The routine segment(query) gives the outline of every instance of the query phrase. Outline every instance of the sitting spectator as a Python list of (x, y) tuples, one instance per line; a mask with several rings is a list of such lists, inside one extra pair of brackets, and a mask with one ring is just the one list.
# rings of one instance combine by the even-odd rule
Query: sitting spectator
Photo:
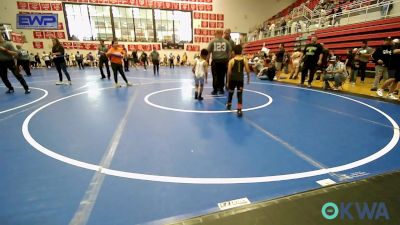
[(272, 63), (270, 58), (266, 58), (264, 62), (264, 66), (257, 75), (258, 78), (262, 80), (266, 80), (267, 79), (271, 81), (273, 81), (276, 74), (276, 71), (274, 63)]
[(329, 61), (329, 65), (323, 78), (324, 83), (323, 88), (325, 90), (331, 89), (328, 81), (334, 81), (335, 83), (333, 89), (334, 90), (338, 90), (342, 85), (346, 78), (345, 66), (344, 63), (340, 62), (336, 56), (332, 56)]
[(262, 59), (258, 58), (260, 57), (255, 57), (250, 64), (252, 65), (253, 72), (254, 71), (257, 75), (260, 72), (263, 67), (263, 64)]

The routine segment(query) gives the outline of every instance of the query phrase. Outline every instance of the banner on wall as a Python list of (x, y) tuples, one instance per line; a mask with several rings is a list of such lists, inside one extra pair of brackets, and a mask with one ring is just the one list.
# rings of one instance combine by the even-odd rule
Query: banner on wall
[(38, 41), (34, 41), (32, 42), (33, 44), (34, 49), (43, 49), (44, 47), (44, 46), (43, 42)]
[(186, 47), (186, 51), (192, 51), (199, 52), (200, 50), (200, 46), (198, 45), (187, 45)]
[(43, 39), (44, 37), (44, 33), (41, 31), (33, 31), (33, 37), (36, 39)]
[(11, 32), (11, 41), (15, 43), (23, 43), (25, 42), (25, 38), (23, 34), (19, 33)]
[(17, 29), (57, 29), (58, 27), (58, 14), (17, 14)]
[(182, 43), (175, 43), (163, 42), (162, 45), (162, 49), (179, 49), (183, 50), (184, 48), (184, 44)]

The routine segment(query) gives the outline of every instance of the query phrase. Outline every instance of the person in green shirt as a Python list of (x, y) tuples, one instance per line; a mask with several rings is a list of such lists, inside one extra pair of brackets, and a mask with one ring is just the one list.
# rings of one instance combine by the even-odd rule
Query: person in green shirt
[(154, 77), (155, 75), (156, 77), (156, 72), (159, 77), (159, 68), (160, 60), (160, 56), (156, 49), (154, 47), (153, 50), (150, 54), (150, 58), (152, 62), (153, 66)]
[(25, 90), (25, 94), (29, 94), (31, 92), (26, 82), (22, 76), (18, 71), (14, 58), (15, 57), (17, 56), (17, 51), (13, 45), (9, 42), (4, 40), (4, 36), (0, 35), (0, 76), (4, 84), (8, 89), (9, 90), (5, 93), (13, 93), (14, 89), (7, 76), (7, 70), (9, 69), (20, 83), (23, 87)]

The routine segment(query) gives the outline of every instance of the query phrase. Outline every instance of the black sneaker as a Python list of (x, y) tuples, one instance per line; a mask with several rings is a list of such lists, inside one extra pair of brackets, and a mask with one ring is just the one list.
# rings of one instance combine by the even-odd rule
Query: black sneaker
[(217, 95), (217, 91), (213, 91), (212, 90), (211, 95)]
[(373, 91), (377, 91), (377, 89), (378, 88), (374, 87), (369, 90)]
[(241, 109), (238, 109), (237, 112), (238, 117), (242, 117), (243, 114)]
[(103, 79), (102, 80), (106, 78), (107, 77), (103, 76), (99, 79)]
[(25, 90), (25, 94), (30, 94), (31, 93), (30, 89), (26, 89), (28, 90)]
[(226, 110), (231, 110), (231, 104), (226, 104)]
[(223, 95), (226, 93), (222, 90), (221, 91), (220, 90), (218, 94)]
[(9, 93), (14, 93), (14, 89), (10, 89), (4, 93), (11, 94)]
[(199, 96), (198, 99), (200, 101), (204, 100), (203, 99), (203, 97)]

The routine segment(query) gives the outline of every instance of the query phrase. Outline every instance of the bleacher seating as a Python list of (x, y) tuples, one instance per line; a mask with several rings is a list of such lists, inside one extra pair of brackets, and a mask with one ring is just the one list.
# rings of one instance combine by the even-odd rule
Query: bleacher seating
[[(325, 47), (333, 51), (338, 56), (342, 58), (346, 56), (348, 49), (357, 48), (361, 46), (363, 40), (368, 40), (368, 46), (375, 48), (383, 44), (383, 39), (386, 37), (393, 37), (400, 38), (400, 17), (394, 17), (396, 18), (385, 19), (361, 23), (348, 25), (337, 27), (333, 27), (322, 29), (315, 31), (314, 36), (318, 37), (318, 43), (325, 43)], [(296, 38), (300, 35), (298, 34), (284, 36), (264, 39), (248, 43), (245, 47), (244, 52), (250, 54), (258, 52), (262, 47), (263, 43), (266, 43), (266, 46), (271, 49), (272, 52), (277, 52), (279, 43), (285, 43), (287, 51), (292, 51), (294, 45), (295, 47)], [(371, 69), (375, 66), (372, 62), (367, 65)]]

